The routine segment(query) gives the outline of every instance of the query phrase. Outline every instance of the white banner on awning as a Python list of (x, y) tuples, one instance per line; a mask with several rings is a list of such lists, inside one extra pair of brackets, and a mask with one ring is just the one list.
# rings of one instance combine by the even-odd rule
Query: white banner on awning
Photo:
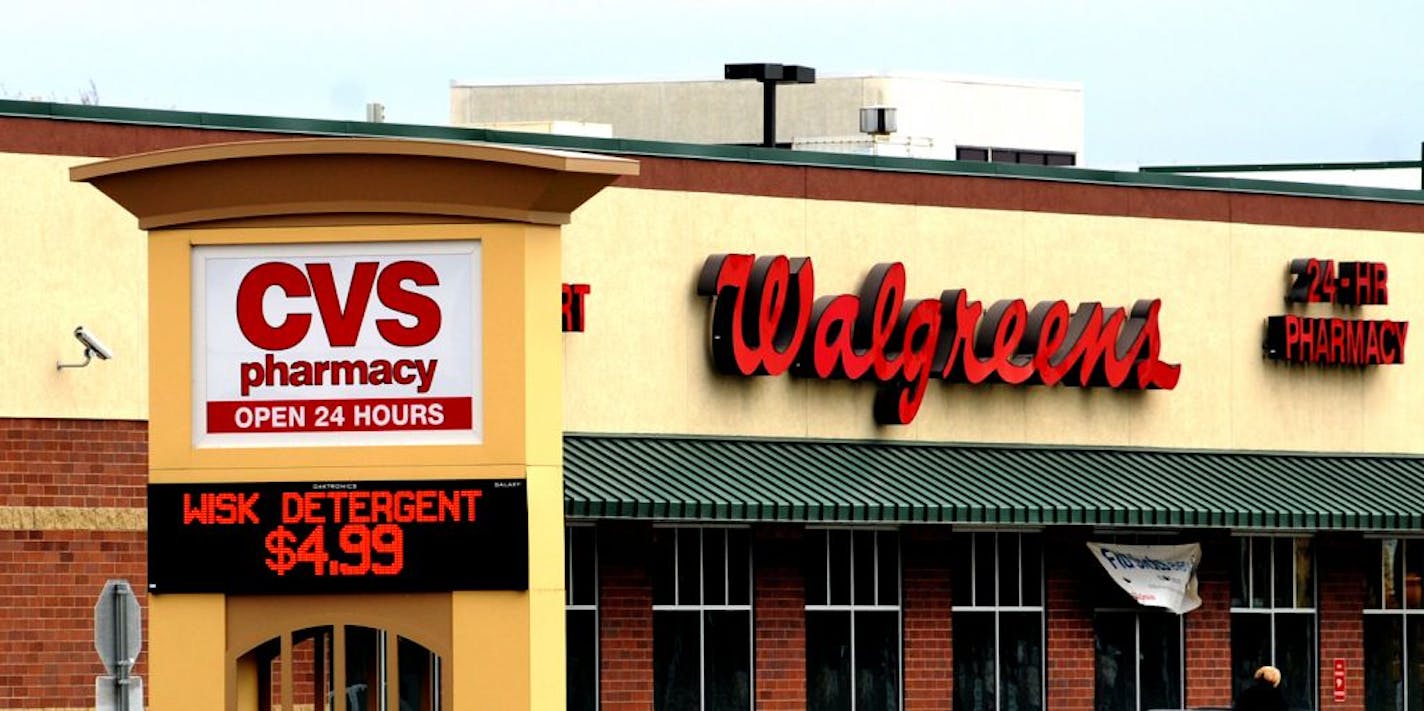
[(1118, 585), (1142, 605), (1166, 608), (1180, 615), (1195, 609), (1201, 604), (1197, 589), (1196, 571), (1201, 558), (1201, 544), (1165, 545), (1128, 545), (1088, 542), (1087, 545), (1095, 558)]

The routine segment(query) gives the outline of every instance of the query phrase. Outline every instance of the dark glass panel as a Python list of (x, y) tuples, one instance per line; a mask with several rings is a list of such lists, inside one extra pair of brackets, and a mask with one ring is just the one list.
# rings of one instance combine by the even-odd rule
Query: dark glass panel
[(700, 589), (701, 585), (701, 559), (700, 542), (702, 530), (693, 528), (675, 529), (678, 537), (677, 548), (678, 552), (677, 567), (677, 605), (696, 605), (701, 603)]
[(1294, 555), (1294, 539), (1288, 538), (1272, 538), (1271, 541), (1274, 552), (1273, 569), (1273, 594), (1271, 598), (1273, 607), (1285, 608), (1294, 607), (1294, 584), (1295, 578), (1293, 569)]
[(804, 575), (806, 590), (806, 605), (824, 605), (829, 603), (827, 587), (828, 564), (827, 557), (827, 531), (808, 531), (805, 537), (804, 554)]
[(702, 553), (703, 569), (702, 575), (703, 585), (702, 603), (706, 605), (726, 605), (726, 575), (727, 561), (725, 555), (725, 530), (713, 529), (702, 529), (703, 549)]
[(1405, 641), (1408, 664), (1405, 676), (1405, 685), (1406, 707), (1408, 711), (1416, 711), (1424, 706), (1424, 618), (1412, 615), (1406, 617), (1406, 637)]
[(1068, 153), (1049, 153), (1047, 156), (1047, 164), (1051, 166), (1071, 166), (1075, 165), (1075, 158), (1074, 154)]
[(1017, 151), (996, 148), (991, 150), (990, 160), (993, 162), (1003, 162), (1012, 163), (1017, 162), (1018, 155)]
[(806, 627), (806, 659), (807, 711), (850, 711), (852, 698), (851, 687), (850, 612), (807, 612)]
[(1020, 556), (1019, 543), (1021, 536), (1018, 534), (1006, 533), (997, 534), (999, 559), (998, 566), (999, 579), (997, 597), (998, 604), (1004, 606), (1020, 606)]
[[(432, 709), (433, 701), (433, 683), (438, 680), (432, 679), (433, 669), (433, 656), (429, 650), (410, 640), (400, 637), (397, 643), (398, 665), (398, 695), (400, 711), (428, 711)], [(591, 711), (592, 707), (580, 707), (569, 704), (569, 711)]]
[(994, 641), (994, 614), (989, 612), (959, 612), (952, 615), (952, 634), (954, 678), (954, 711), (994, 711), (996, 702)]
[(582, 605), (596, 605), (597, 587), (595, 541), (595, 531), (593, 527), (578, 526), (568, 528), (570, 543), (569, 549), (570, 563), (569, 600), (571, 604)]
[(1405, 565), (1403, 589), (1405, 597), (1405, 607), (1409, 609), (1419, 609), (1424, 608), (1424, 600), (1421, 600), (1421, 573), (1424, 573), (1424, 542), (1405, 541)]
[(1022, 553), (1022, 604), (1026, 606), (1042, 606), (1042, 547), (1040, 535), (1021, 535)]
[(1290, 709), (1302, 710), (1316, 708), (1316, 667), (1315, 618), (1313, 614), (1287, 613), (1275, 615), (1276, 638), (1275, 661), (1274, 665), (1282, 671), (1282, 681), (1280, 687)]
[(995, 594), (996, 568), (995, 561), (995, 546), (996, 534), (990, 533), (975, 534), (975, 606), (992, 606), (998, 604)]
[(751, 605), (751, 587), (750, 583), (751, 559), (750, 537), (748, 529), (728, 529), (727, 534), (727, 557), (728, 605)]
[(1252, 553), (1251, 557), (1252, 573), (1251, 601), (1249, 607), (1256, 608), (1270, 607), (1272, 582), (1271, 549), (1271, 538), (1251, 538)]
[(999, 662), (1002, 668), (999, 711), (1043, 711), (1043, 681), (1042, 616), (1036, 612), (1000, 613)]
[[(566, 613), (567, 707), (568, 711), (595, 711), (597, 703), (598, 675), (596, 613), (591, 610), (571, 610)], [(401, 664), (401, 671), (404, 678), (405, 662), (403, 657)]]
[(705, 647), (706, 655), (705, 669), (706, 679), (705, 698), (707, 711), (748, 711), (751, 706), (751, 616), (749, 611), (713, 611), (707, 613), (705, 628), (707, 638)]
[(1271, 664), (1271, 652), (1270, 615), (1259, 613), (1239, 613), (1231, 615), (1231, 661), (1233, 686), (1232, 699), (1252, 683), (1255, 670), (1261, 666)]
[(828, 538), (829, 586), (829, 605), (847, 605), (851, 604), (850, 585), (851, 535), (849, 531), (841, 530), (827, 531)]
[(1143, 611), (1139, 615), (1139, 670), (1141, 709), (1174, 709), (1183, 708), (1182, 687), (1182, 626), (1181, 617), (1171, 613)]
[(989, 152), (987, 148), (966, 147), (961, 146), (956, 148), (956, 160), (981, 161), (987, 161), (989, 156)]
[(855, 677), (856, 711), (897, 711), (899, 698), (899, 662), (900, 656), (899, 615), (893, 612), (857, 612), (855, 616)]
[(1137, 711), (1136, 700), (1136, 656), (1135, 613), (1119, 612), (1098, 612), (1095, 617), (1095, 711)]
[(1403, 676), (1402, 617), (1395, 615), (1365, 615), (1364, 620), (1365, 708), (1375, 711), (1405, 711)]
[(1235, 565), (1232, 570), (1231, 585), (1231, 607), (1247, 607), (1249, 599), (1250, 565), (1250, 538), (1236, 538)]
[(974, 604), (972, 575), (973, 569), (973, 534), (957, 534), (952, 537), (950, 566), (951, 574), (951, 588), (952, 604), (956, 606), (969, 606)]
[(900, 578), (899, 541), (898, 532), (877, 532), (879, 560), (878, 587), (878, 605), (898, 605), (900, 601)]
[(1047, 165), (1047, 156), (1042, 152), (1020, 151), (1018, 154), (1018, 162), (1023, 164), (1042, 165)]
[(382, 680), (378, 668), (378, 656), (381, 645), (379, 631), (372, 628), (349, 625), (346, 629), (346, 677), (348, 704), (348, 711), (368, 711), (379, 708)]
[(653, 532), (652, 571), (653, 593), (653, 605), (671, 605), (676, 603), (675, 593), (676, 573), (675, 563), (676, 557), (676, 529), (656, 528)]
[(853, 553), (852, 570), (853, 574), (852, 605), (875, 605), (876, 580), (875, 578), (877, 561), (875, 546), (876, 542), (876, 531), (860, 531), (853, 534)]
[(1314, 571), (1313, 540), (1309, 538), (1296, 538), (1293, 543), (1295, 567), (1294, 573), (1295, 579), (1295, 606), (1301, 608), (1313, 608), (1315, 592), (1314, 587)]
[(700, 677), (699, 613), (691, 611), (660, 611), (653, 614), (654, 710), (659, 711), (686, 711), (698, 709), (700, 704)]

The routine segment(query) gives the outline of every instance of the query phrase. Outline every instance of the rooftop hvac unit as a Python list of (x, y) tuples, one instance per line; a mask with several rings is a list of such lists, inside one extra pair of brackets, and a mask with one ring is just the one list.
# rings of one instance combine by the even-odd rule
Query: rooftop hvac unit
[(889, 135), (897, 130), (896, 111), (895, 107), (879, 106), (872, 106), (860, 108), (860, 129), (862, 133), (879, 136)]

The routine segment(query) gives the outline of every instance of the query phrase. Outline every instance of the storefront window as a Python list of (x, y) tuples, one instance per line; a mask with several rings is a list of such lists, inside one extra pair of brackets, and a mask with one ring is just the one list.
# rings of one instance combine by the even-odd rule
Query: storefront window
[(1096, 656), (1095, 711), (1139, 711), (1182, 708), (1182, 617), (1166, 611), (1120, 609), (1112, 610), (1100, 609), (1095, 614), (1095, 652)]
[(568, 711), (596, 711), (598, 704), (599, 643), (598, 636), (597, 593), (598, 584), (596, 542), (596, 529), (590, 525), (572, 525), (566, 527), (565, 571), (566, 615), (567, 707)]
[(954, 711), (1043, 711), (1044, 669), (1044, 626), (1042, 550), (1039, 535), (1001, 532), (958, 533), (954, 538), (952, 567), (954, 690)]
[(751, 708), (752, 674), (751, 554), (749, 532), (745, 529), (679, 527), (654, 529), (653, 609), (654, 710), (662, 711), (747, 711)]
[(1421, 577), (1424, 573), (1424, 539), (1384, 539), (1370, 542), (1378, 564), (1370, 566), (1366, 582), (1367, 593), (1364, 614), (1365, 686), (1365, 706), (1372, 711), (1421, 711), (1424, 707), (1424, 602), (1421, 598)]
[(896, 532), (868, 530), (822, 530), (809, 532), (806, 559), (806, 613), (807, 711), (897, 711), (900, 707), (901, 652), (900, 575), (898, 536)]
[(1314, 559), (1311, 539), (1303, 537), (1275, 537), (1257, 536), (1236, 538), (1236, 564), (1233, 569), (1232, 592), (1232, 661), (1234, 692), (1238, 693), (1252, 682), (1255, 668), (1268, 664), (1278, 667), (1282, 674), (1281, 688), (1289, 708), (1296, 711), (1316, 708), (1316, 683), (1317, 673)]

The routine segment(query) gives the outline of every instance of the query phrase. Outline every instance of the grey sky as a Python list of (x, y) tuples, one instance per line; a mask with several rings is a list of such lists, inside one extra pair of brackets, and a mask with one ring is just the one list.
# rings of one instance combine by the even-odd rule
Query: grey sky
[(1418, 159), (1424, 134), (1424, 3), (1407, 0), (1318, 1), (1314, 0), (988, 0), (925, 2), (607, 0), (603, 2), (438, 0), (372, 1), (247, 0), (222, 4), (201, 0), (135, 0), (22, 2), (5, 0), (0, 48), (0, 97), (75, 100), (93, 83), (102, 104), (316, 118), (361, 118), (366, 101), (384, 102), (389, 122), (447, 123), (449, 83), (719, 78), (723, 62), (768, 61), (812, 65), (823, 75), (895, 72), (933, 72), (1081, 82), (1085, 91), (1088, 164), (1121, 167), (1160, 163), (1223, 163)]

